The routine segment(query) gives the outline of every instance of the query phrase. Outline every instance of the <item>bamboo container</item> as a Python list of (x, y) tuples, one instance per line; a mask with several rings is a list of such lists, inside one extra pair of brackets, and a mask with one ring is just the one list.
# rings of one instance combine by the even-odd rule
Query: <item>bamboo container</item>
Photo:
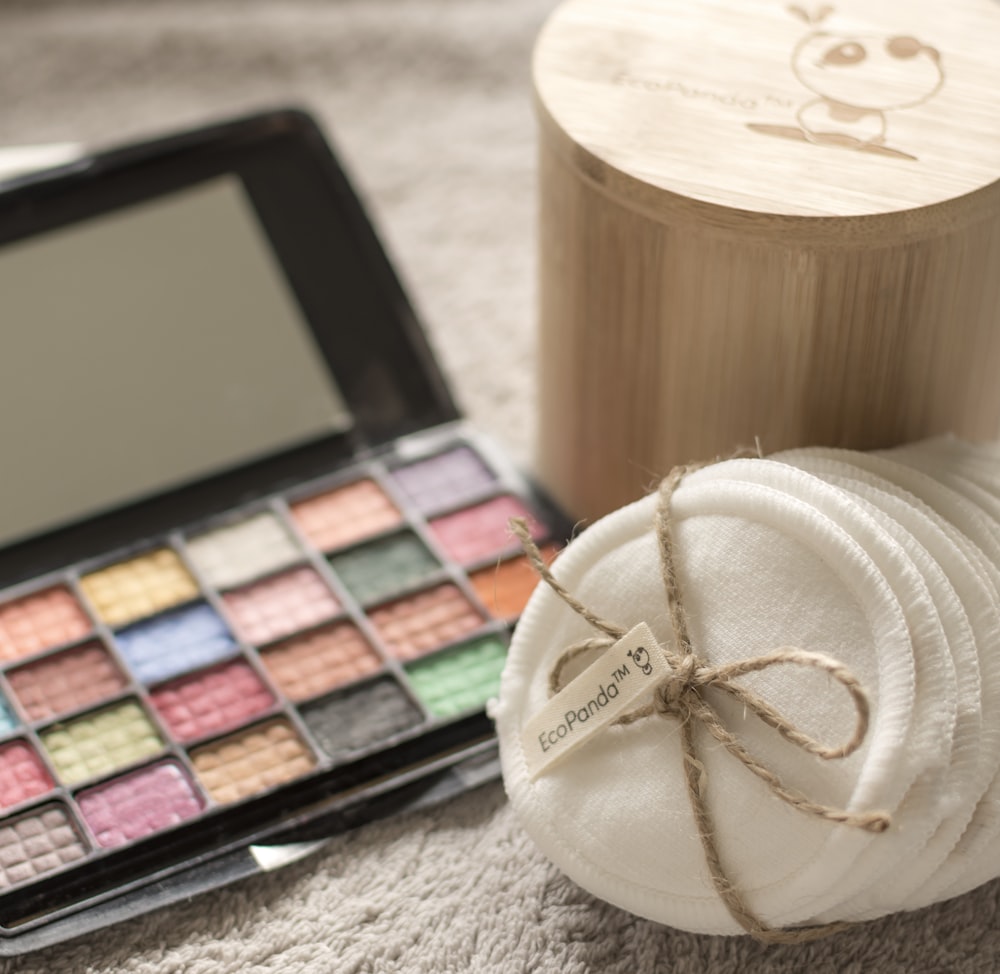
[(533, 71), (540, 128), (540, 286), (538, 471), (551, 492), (575, 516), (594, 518), (637, 497), (676, 463), (722, 455), (758, 441), (765, 452), (806, 444), (877, 448), (949, 430), (976, 440), (1000, 435), (1000, 56), (1000, 3), (985, 0), (850, 0), (812, 10), (765, 0), (570, 0), (557, 9), (538, 38)]

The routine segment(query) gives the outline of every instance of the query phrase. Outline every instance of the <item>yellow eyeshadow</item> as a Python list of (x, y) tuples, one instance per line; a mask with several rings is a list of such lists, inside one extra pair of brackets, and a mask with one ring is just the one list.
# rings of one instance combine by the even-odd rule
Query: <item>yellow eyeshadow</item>
[(173, 550), (161, 549), (84, 576), (81, 581), (81, 587), (102, 620), (110, 626), (121, 626), (198, 597), (198, 586)]
[(117, 705), (52, 727), (40, 735), (42, 743), (59, 778), (65, 784), (74, 784), (95, 776), (109, 773), (134, 763), (161, 750), (164, 743), (138, 703), (128, 699)]

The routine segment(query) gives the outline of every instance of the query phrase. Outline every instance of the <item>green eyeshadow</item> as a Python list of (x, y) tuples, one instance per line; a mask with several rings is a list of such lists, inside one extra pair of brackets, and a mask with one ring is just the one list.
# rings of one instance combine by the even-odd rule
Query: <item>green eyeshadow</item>
[(363, 605), (379, 601), (420, 583), (439, 570), (440, 565), (416, 535), (408, 530), (362, 546), (330, 558), (330, 563), (351, 594)]
[(479, 709), (498, 692), (501, 674), (506, 657), (506, 643), (497, 637), (488, 636), (420, 660), (407, 667), (406, 671), (417, 697), (435, 717), (450, 717), (470, 709)]
[(127, 700), (115, 706), (87, 714), (73, 720), (55, 725), (39, 735), (53, 766), (62, 783), (71, 785), (96, 776), (112, 772), (159, 752), (163, 746), (161, 738), (138, 703), (132, 700)]

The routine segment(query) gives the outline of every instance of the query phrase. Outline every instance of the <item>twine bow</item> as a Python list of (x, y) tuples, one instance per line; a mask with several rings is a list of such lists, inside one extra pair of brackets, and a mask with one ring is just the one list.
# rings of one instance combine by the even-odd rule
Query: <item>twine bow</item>
[[(677, 719), (680, 725), (686, 787), (713, 886), (735, 921), (754, 938), (765, 943), (803, 943), (845, 929), (851, 924), (841, 923), (784, 930), (769, 927), (753, 912), (724, 869), (714, 837), (715, 831), (706, 795), (707, 774), (695, 748), (695, 724), (699, 724), (750, 772), (762, 779), (776, 796), (800, 812), (878, 834), (889, 828), (890, 816), (882, 812), (857, 813), (818, 803), (784, 785), (775, 773), (757, 761), (725, 726), (703, 693), (710, 686), (726, 692), (787, 740), (825, 761), (846, 757), (859, 748), (867, 732), (870, 713), (867, 695), (857, 678), (842, 663), (826, 655), (791, 647), (780, 647), (759, 656), (717, 666), (707, 665), (693, 650), (676, 574), (670, 500), (682, 478), (697, 466), (679, 466), (660, 483), (655, 523), (664, 586), (675, 643), (663, 649), (672, 672), (655, 688), (652, 701), (617, 718), (613, 723), (628, 724), (656, 715)], [(847, 690), (855, 707), (857, 720), (851, 738), (840, 746), (829, 747), (797, 729), (770, 704), (734, 681), (742, 676), (781, 664), (807, 666), (826, 672)], [(626, 628), (597, 616), (566, 590), (549, 571), (523, 519), (511, 519), (511, 524), (536, 572), (561, 599), (600, 633), (572, 645), (561, 654), (550, 674), (549, 691), (552, 696), (564, 687), (563, 673), (571, 661), (586, 653), (603, 653), (626, 634)]]

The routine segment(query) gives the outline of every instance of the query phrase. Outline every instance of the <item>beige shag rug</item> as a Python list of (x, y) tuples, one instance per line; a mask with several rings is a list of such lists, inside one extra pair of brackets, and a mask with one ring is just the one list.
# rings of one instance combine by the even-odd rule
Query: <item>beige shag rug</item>
[[(295, 103), (311, 107), (331, 133), (363, 193), (431, 334), (434, 346), (468, 415), (528, 465), (533, 432), (534, 134), (529, 77), (530, 46), (553, 0), (1, 0), (0, 10), (0, 144), (74, 140), (101, 144), (267, 106)], [(610, 972), (813, 972), (979, 972), (1000, 969), (999, 883), (919, 913), (892, 917), (805, 947), (765, 948), (745, 940), (686, 935), (635, 918), (596, 901), (563, 878), (534, 851), (511, 814), (497, 784), (433, 810), (366, 827), (292, 867), (28, 957), (0, 962), (2, 974), (100, 974), (116, 971), (150, 974), (201, 974), (501, 971)]]

